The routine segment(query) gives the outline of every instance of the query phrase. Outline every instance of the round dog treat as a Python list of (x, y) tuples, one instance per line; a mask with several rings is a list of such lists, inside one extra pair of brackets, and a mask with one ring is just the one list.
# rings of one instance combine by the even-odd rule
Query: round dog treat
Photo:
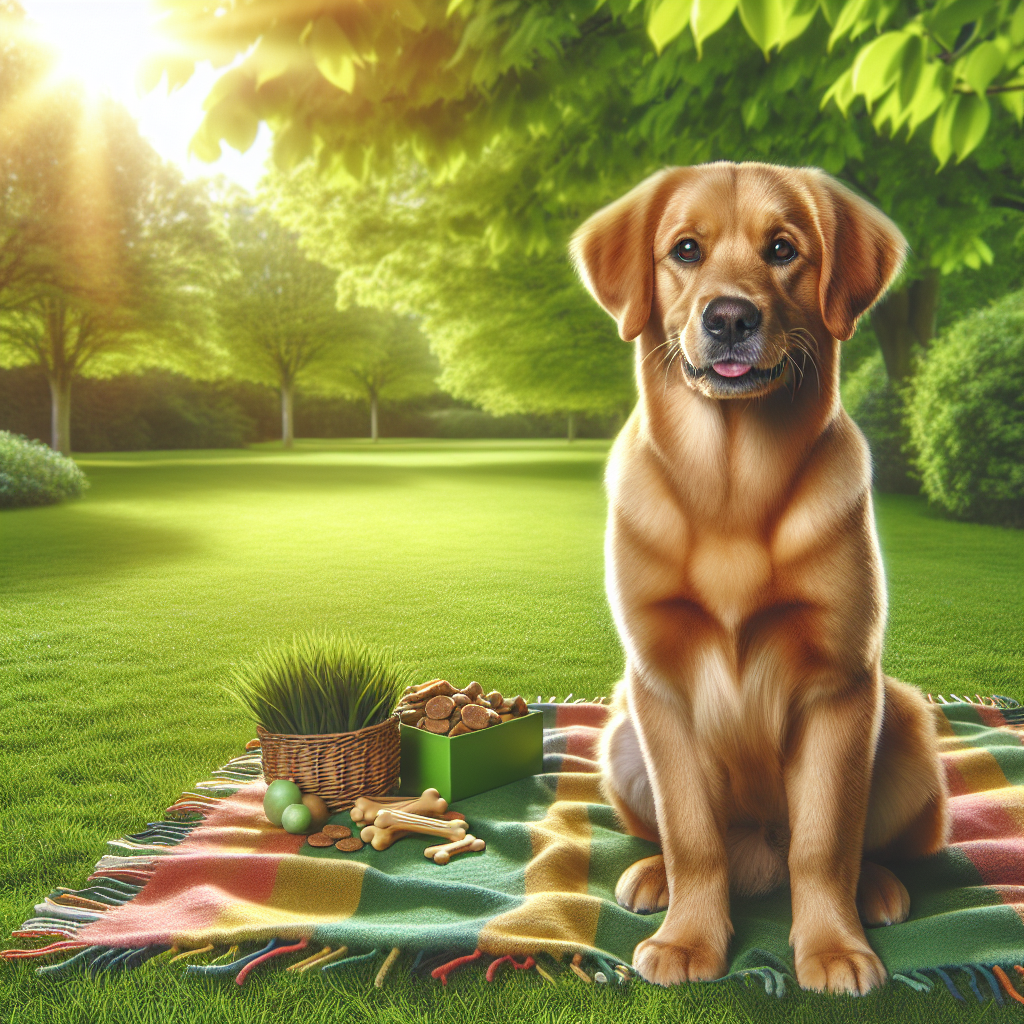
[(439, 695), (428, 700), (425, 706), (425, 713), (428, 718), (437, 720), (446, 719), (451, 715), (455, 707), (454, 702), (448, 695)]
[(462, 713), (462, 724), (473, 730), (478, 730), (486, 727), (489, 723), (487, 710), (475, 704), (470, 704), (463, 708)]
[(433, 733), (442, 735), (447, 734), (450, 728), (450, 724), (447, 718), (436, 719), (434, 718), (425, 718), (423, 726), (425, 730)]
[(517, 695), (512, 702), (513, 706), (513, 712), (516, 716), (528, 714), (528, 708), (527, 703), (521, 695)]
[(351, 829), (346, 826), (329, 824), (324, 826), (320, 834), (329, 837), (334, 840), (344, 839), (351, 837), (352, 833)]
[(453, 704), (458, 708), (470, 703), (470, 698), (465, 694), (461, 692), (452, 695)]
[(411, 725), (415, 725), (423, 715), (422, 710), (418, 709), (414, 709), (401, 712), (400, 717), (400, 721), (404, 724)]
[(325, 848), (334, 844), (335, 840), (324, 832), (320, 832), (308, 836), (307, 841), (308, 845), (318, 848)]
[(465, 695), (472, 699), (483, 694), (483, 688), (479, 682), (474, 681), (470, 683), (460, 691)]
[(504, 699), (502, 695), (499, 691), (493, 690), (485, 695), (486, 700), (492, 709), (497, 709), (502, 703)]
[(365, 844), (360, 838), (351, 835), (350, 837), (341, 839), (334, 844), (336, 849), (343, 852), (356, 852), (362, 849)]

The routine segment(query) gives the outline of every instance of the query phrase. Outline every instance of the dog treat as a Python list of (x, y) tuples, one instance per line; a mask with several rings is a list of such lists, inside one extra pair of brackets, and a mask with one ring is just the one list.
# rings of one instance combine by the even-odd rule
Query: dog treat
[(373, 821), (376, 828), (397, 828), (429, 835), (436, 835), (451, 841), (463, 838), (467, 832), (460, 822), (449, 822), (395, 810), (381, 810)]
[(399, 796), (395, 797), (386, 797), (378, 796), (357, 798), (349, 814), (353, 820), (371, 823), (379, 811), (384, 808), (408, 810), (412, 813), (431, 815), (443, 813), (447, 808), (447, 803), (435, 788), (428, 788), (418, 797)]
[(438, 816), (442, 819), (449, 821), (461, 821), (465, 822), (465, 816), (459, 811), (449, 810)]
[(428, 718), (435, 719), (446, 719), (453, 713), (455, 705), (451, 697), (444, 695), (438, 695), (427, 701), (425, 707), (425, 713)]
[(508, 699), (495, 689), (485, 695), (481, 683), (473, 681), (461, 690), (455, 690), (447, 680), (433, 680), (415, 687), (406, 689), (396, 710), (402, 723), (440, 735), (457, 736), (512, 720), (528, 713), (527, 702), (519, 695)]
[(335, 840), (324, 832), (320, 832), (307, 836), (307, 842), (311, 847), (320, 848), (325, 848), (334, 844)]
[(468, 705), (463, 709), (462, 718), (462, 723), (470, 729), (475, 730), (486, 728), (489, 723), (489, 717), (486, 710), (476, 705)]
[(443, 865), (449, 862), (452, 856), (465, 852), (477, 852), (485, 849), (486, 845), (484, 840), (477, 838), (467, 833), (464, 838), (447, 844), (432, 846), (425, 849), (424, 856), (438, 864)]
[(357, 852), (363, 848), (364, 844), (360, 837), (351, 836), (350, 837), (341, 839), (334, 844), (336, 849), (343, 852)]
[(383, 851), (402, 838), (414, 834), (411, 830), (394, 828), (386, 828), (369, 825), (361, 830), (359, 838), (364, 843), (369, 843), (375, 851)]
[(349, 838), (352, 834), (351, 829), (346, 826), (328, 824), (323, 827), (320, 834), (327, 836), (335, 840)]

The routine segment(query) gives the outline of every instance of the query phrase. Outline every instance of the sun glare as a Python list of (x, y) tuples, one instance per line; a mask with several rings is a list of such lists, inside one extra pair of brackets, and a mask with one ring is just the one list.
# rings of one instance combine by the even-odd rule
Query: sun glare
[(21, 0), (34, 33), (59, 54), (55, 74), (80, 80), (90, 92), (105, 94), (123, 104), (138, 121), (141, 132), (163, 157), (178, 164), (190, 177), (223, 174), (252, 191), (261, 175), (270, 146), (270, 131), (263, 125), (254, 145), (243, 155), (225, 146), (221, 159), (211, 165), (189, 156), (189, 141), (203, 119), (202, 103), (219, 72), (201, 65), (186, 86), (169, 95), (163, 85), (143, 96), (137, 89), (138, 71), (144, 60), (161, 49), (162, 42), (154, 27), (153, 13), (147, 0)]

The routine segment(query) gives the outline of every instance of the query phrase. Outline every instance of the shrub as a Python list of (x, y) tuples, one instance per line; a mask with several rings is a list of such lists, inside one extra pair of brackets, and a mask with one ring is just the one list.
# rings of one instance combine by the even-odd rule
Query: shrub
[(904, 417), (904, 399), (900, 390), (889, 380), (881, 353), (876, 350), (853, 371), (843, 385), (843, 403), (848, 412), (866, 436), (871, 451), (874, 485), (880, 492), (918, 494), (919, 487), (910, 474), (911, 463), (907, 451), (910, 436)]
[(934, 344), (915, 377), (908, 399), (908, 421), (915, 454), (914, 461), (927, 496), (957, 518), (1017, 527), (1024, 526), (1024, 292), (1018, 290), (955, 323)]
[(228, 690), (251, 714), (257, 723), (272, 733), (304, 735), (350, 732), (381, 723), (391, 715), (405, 687), (416, 681), (415, 672), (397, 662), (389, 651), (370, 648), (346, 636), (338, 637), (331, 634), (307, 634), (293, 640), (289, 646), (270, 648), (234, 670)]
[(49, 504), (80, 495), (89, 485), (84, 473), (72, 460), (56, 452), (46, 445), (6, 431), (0, 431), (0, 508), (9, 508)]

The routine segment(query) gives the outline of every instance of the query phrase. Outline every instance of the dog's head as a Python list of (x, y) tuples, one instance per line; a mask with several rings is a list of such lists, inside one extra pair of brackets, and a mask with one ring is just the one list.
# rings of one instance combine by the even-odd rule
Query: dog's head
[(820, 170), (724, 162), (662, 170), (587, 220), (573, 236), (570, 252), (584, 282), (598, 303), (617, 321), (622, 339), (635, 340), (654, 317), (670, 347), (677, 344), (687, 383), (712, 399), (764, 395), (779, 386), (788, 361), (799, 351), (814, 359), (817, 347), (829, 338), (848, 340), (859, 318), (884, 292), (900, 268), (907, 248), (902, 234), (886, 216)]

